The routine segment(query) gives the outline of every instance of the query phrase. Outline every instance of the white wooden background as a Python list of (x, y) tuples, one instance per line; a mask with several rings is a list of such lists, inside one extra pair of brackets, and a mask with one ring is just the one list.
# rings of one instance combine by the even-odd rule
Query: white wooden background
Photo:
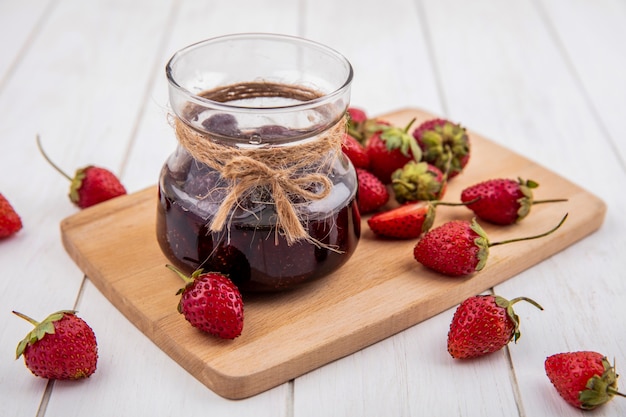
[[(298, 416), (583, 416), (556, 395), (542, 369), (545, 356), (562, 351), (592, 349), (612, 357), (626, 374), (626, 2), (622, 0), (250, 0), (0, 0), (0, 190), (19, 211), (26, 226), (16, 237), (0, 242), (0, 416)], [(325, 43), (346, 55), (355, 68), (352, 103), (376, 115), (406, 107), (418, 107), (446, 116), (546, 166), (605, 199), (609, 209), (600, 231), (494, 289), (496, 293), (510, 297), (525, 295), (540, 301), (546, 308), (539, 318), (533, 308), (518, 308), (524, 332), (519, 343), (483, 359), (466, 362), (453, 361), (445, 350), (445, 337), (454, 310), (446, 311), (397, 335), (259, 395), (240, 401), (225, 400), (210, 391), (163, 353), (112, 306), (69, 259), (60, 242), (59, 221), (77, 211), (66, 198), (68, 183), (51, 169), (37, 153), (34, 136), (39, 133), (49, 154), (68, 171), (92, 162), (118, 172), (130, 193), (155, 184), (161, 165), (176, 144), (166, 119), (167, 97), (164, 65), (176, 49), (215, 35), (254, 31), (294, 34)], [(100, 350), (99, 368), (92, 378), (79, 383), (46, 381), (31, 375), (14, 355), (14, 348), (30, 327), (10, 312), (15, 309), (40, 319), (52, 311), (75, 307), (96, 331)], [(596, 416), (626, 416), (626, 400), (618, 398), (592, 415)]]

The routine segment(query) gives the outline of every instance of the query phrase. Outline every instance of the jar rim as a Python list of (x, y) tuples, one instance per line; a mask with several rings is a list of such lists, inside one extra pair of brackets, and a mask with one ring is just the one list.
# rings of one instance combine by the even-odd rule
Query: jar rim
[[(345, 56), (334, 49), (318, 42), (300, 37), (290, 35), (270, 33), (251, 32), (249, 33), (238, 33), (219, 36), (206, 39), (189, 45), (175, 52), (166, 65), (166, 74), (169, 85), (185, 96), (187, 100), (203, 106), (207, 106), (225, 111), (246, 113), (259, 111), (268, 112), (298, 111), (314, 108), (343, 94), (350, 88), (354, 74), (353, 67)], [(250, 39), (262, 39), (281, 42), (296, 43), (322, 51), (335, 58), (347, 68), (347, 74), (343, 83), (332, 91), (325, 93), (319, 97), (307, 101), (282, 105), (262, 107), (245, 106), (212, 100), (192, 92), (178, 83), (174, 76), (174, 67), (177, 61), (186, 54), (198, 48), (211, 44), (223, 42)]]

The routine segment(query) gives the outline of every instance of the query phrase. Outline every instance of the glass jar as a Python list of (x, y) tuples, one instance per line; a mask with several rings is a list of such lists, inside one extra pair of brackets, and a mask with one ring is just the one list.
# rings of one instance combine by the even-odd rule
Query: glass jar
[(332, 49), (304, 39), (274, 34), (236, 34), (210, 39), (187, 47), (174, 54), (166, 66), (172, 119), (179, 145), (163, 166), (158, 186), (157, 239), (164, 254), (177, 267), (189, 273), (200, 268), (227, 274), (242, 291), (274, 291), (292, 288), (331, 273), (345, 263), (355, 250), (360, 234), (360, 217), (356, 202), (357, 181), (354, 168), (341, 151), (353, 72), (349, 61)]

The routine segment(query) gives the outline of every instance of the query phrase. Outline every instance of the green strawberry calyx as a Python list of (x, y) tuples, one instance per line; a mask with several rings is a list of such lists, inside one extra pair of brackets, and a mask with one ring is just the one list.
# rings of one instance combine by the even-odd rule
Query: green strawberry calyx
[(14, 311), (11, 312), (19, 317), (29, 322), (35, 326), (33, 330), (30, 331), (23, 340), (19, 342), (16, 351), (16, 359), (18, 359), (24, 352), (28, 345), (32, 345), (43, 338), (47, 334), (54, 334), (55, 330), (54, 323), (62, 319), (67, 314), (75, 315), (76, 311), (72, 310), (62, 310), (51, 314), (42, 321), (39, 322), (21, 313)]
[(449, 122), (447, 122), (442, 125), (436, 126), (429, 130), (424, 131), (421, 136), (421, 140), (424, 146), (425, 152), (425, 159), (440, 167), (450, 166), (450, 171), (457, 172), (462, 169), (461, 163), (461, 159), (469, 153), (469, 142), (466, 129), (459, 125)]
[(478, 247), (479, 251), (478, 250), (477, 256), (478, 262), (475, 268), (476, 272), (482, 270), (485, 266), (488, 258), (489, 252), (489, 247), (492, 246), (485, 231), (478, 223), (474, 217), (470, 224), (470, 228), (479, 236), (474, 239), (474, 244)]
[(514, 324), (514, 328), (511, 337), (512, 340), (516, 343), (519, 338), (520, 338), (521, 334), (519, 330), (520, 321), (518, 316), (515, 312), (513, 308), (514, 304), (520, 301), (525, 301), (533, 305), (539, 309), (544, 310), (542, 306), (538, 303), (530, 298), (524, 297), (518, 297), (513, 299), (509, 301), (503, 297), (495, 295), (495, 301), (496, 305), (506, 310), (507, 315)]
[(74, 177), (71, 180), (70, 190), (69, 197), (71, 201), (77, 205), (80, 200), (79, 191), (81, 188), (84, 180), (87, 174), (86, 173), (88, 169), (92, 168), (92, 166), (89, 166), (76, 170)]
[(522, 178), (518, 178), (518, 182), (519, 188), (523, 195), (517, 201), (520, 206), (517, 212), (517, 219), (518, 221), (522, 219), (528, 215), (531, 209), (534, 204), (561, 202), (569, 201), (566, 199), (556, 199), (538, 200), (534, 200), (533, 191), (531, 191), (539, 186), (539, 184), (532, 180), (523, 180)]
[(422, 160), (422, 151), (414, 137), (409, 132), (410, 128), (417, 119), (413, 118), (404, 129), (394, 126), (380, 125), (381, 131), (380, 138), (385, 144), (389, 151), (399, 149), (402, 154), (408, 157), (412, 154), (414, 160), (418, 162)]
[(539, 184), (532, 180), (523, 180), (522, 178), (518, 178), (519, 188), (524, 197), (520, 197), (517, 201), (520, 205), (517, 213), (517, 219), (520, 220), (527, 216), (529, 213), (533, 204), (533, 194), (532, 189), (537, 188)]
[(429, 170), (429, 165), (425, 162), (421, 162), (409, 161), (404, 167), (397, 170), (392, 174), (392, 186), (396, 198), (401, 204), (407, 201), (428, 200), (436, 200), (441, 194), (443, 184), (436, 179), (436, 174)]
[[(179, 269), (171, 264), (167, 264), (166, 267), (176, 273), (184, 282), (184, 286), (179, 289), (176, 293), (177, 296), (181, 294), (196, 281), (197, 278), (202, 275), (203, 271), (202, 269), (198, 269), (193, 272), (190, 276), (186, 275)], [(178, 312), (182, 314), (182, 298), (177, 307)]]
[(607, 358), (605, 356), (602, 360), (604, 371), (601, 376), (595, 375), (589, 379), (586, 385), (586, 389), (579, 393), (579, 400), (583, 409), (592, 409), (607, 402), (612, 399), (613, 396), (617, 395), (622, 397), (626, 397), (626, 395), (617, 391), (617, 381), (618, 377), (614, 365), (611, 365)]

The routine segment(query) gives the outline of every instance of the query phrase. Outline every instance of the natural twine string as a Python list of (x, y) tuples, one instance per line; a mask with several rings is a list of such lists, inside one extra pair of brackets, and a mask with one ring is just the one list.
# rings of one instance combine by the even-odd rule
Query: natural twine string
[[(211, 139), (210, 135), (192, 128), (177, 117), (174, 122), (175, 132), (181, 146), (186, 149), (193, 158), (219, 172), (224, 179), (228, 180), (227, 193), (210, 224), (210, 231), (219, 233), (230, 220), (234, 208), (240, 205), (240, 197), (257, 187), (266, 187), (272, 195), (277, 217), (276, 229), (285, 239), (289, 246), (302, 239), (319, 246), (327, 247), (310, 236), (303, 225), (304, 221), (295, 209), (292, 200), (303, 199), (308, 202), (322, 199), (328, 196), (333, 185), (324, 169), (328, 170), (330, 166), (328, 159), (337, 157), (341, 151), (341, 145), (347, 121), (343, 118), (326, 132), (315, 140), (290, 146), (247, 148), (240, 148), (219, 143)], [(313, 187), (317, 184), (322, 187)], [(310, 189), (320, 190), (315, 192)]]

